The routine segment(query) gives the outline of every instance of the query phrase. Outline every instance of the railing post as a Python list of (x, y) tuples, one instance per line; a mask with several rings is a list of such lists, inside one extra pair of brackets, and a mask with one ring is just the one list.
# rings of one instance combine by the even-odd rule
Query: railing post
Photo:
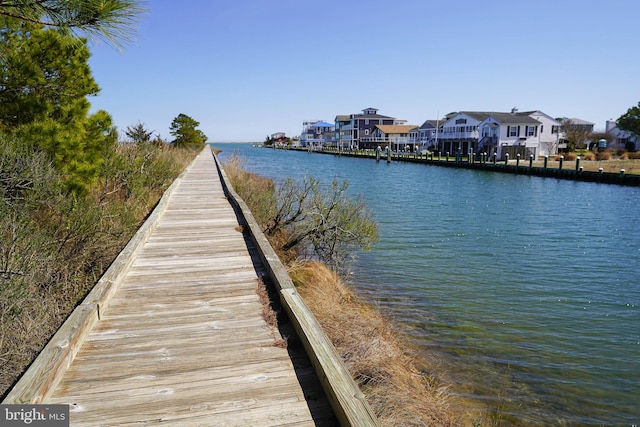
[(509, 153), (506, 153), (505, 156), (505, 168), (508, 164), (509, 158)]
[(529, 169), (532, 170), (533, 166), (533, 155), (530, 155), (529, 158)]
[(446, 152), (446, 161), (448, 164), (449, 158), (449, 152)]
[(519, 167), (520, 159), (521, 158), (520, 153), (517, 153), (516, 160), (516, 170)]
[(577, 157), (576, 160), (576, 170), (577, 172), (580, 168), (580, 157)]
[(548, 160), (549, 156), (547, 155), (545, 155), (544, 160), (544, 173), (546, 177), (548, 165)]
[(559, 170), (561, 171), (563, 166), (564, 156), (561, 155), (559, 159)]

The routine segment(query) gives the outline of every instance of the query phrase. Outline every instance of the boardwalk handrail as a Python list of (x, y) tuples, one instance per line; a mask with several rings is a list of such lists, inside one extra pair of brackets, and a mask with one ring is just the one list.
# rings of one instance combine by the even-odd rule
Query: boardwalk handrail
[(230, 202), (236, 207), (257, 247), (261, 259), (280, 296), (280, 300), (297, 332), (298, 337), (302, 342), (337, 418), (342, 426), (378, 426), (377, 419), (372, 409), (347, 369), (332, 343), (324, 333), (319, 323), (297, 291), (290, 277), (244, 201), (240, 198), (231, 185), (215, 153), (214, 157), (224, 190)]
[(138, 253), (167, 207), (169, 199), (181, 180), (189, 169), (191, 164), (170, 186), (165, 192), (155, 208), (125, 247), (119, 254), (80, 305), (76, 307), (33, 362), (3, 400), (1, 404), (37, 404), (46, 400), (55, 389), (67, 369), (70, 365), (92, 329), (100, 319), (101, 314), (106, 308), (119, 287), (122, 280)]

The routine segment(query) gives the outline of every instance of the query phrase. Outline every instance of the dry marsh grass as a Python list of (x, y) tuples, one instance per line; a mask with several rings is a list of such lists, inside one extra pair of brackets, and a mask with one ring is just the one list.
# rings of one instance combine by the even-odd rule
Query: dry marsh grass
[(377, 415), (383, 426), (454, 426), (469, 424), (459, 413), (446, 386), (430, 373), (431, 363), (418, 357), (411, 344), (399, 333), (399, 329), (373, 305), (360, 301), (352, 291), (328, 268), (323, 264), (313, 262), (291, 266), (289, 272), (299, 292), (322, 326), (323, 330), (331, 340)]

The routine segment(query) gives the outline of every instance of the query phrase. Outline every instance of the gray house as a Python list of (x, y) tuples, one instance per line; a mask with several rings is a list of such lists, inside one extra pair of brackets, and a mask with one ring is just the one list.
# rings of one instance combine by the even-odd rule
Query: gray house
[(362, 110), (363, 114), (339, 115), (335, 117), (335, 126), (336, 140), (339, 148), (344, 149), (373, 149), (377, 146), (372, 134), (377, 125), (393, 125), (397, 123), (395, 118), (378, 114), (378, 109), (374, 108), (369, 108)]

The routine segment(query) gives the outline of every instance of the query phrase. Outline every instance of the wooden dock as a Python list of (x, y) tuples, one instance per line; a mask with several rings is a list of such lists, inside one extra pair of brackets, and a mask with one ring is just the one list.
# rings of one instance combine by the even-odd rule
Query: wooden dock
[[(70, 425), (86, 426), (103, 425), (274, 426), (338, 425), (334, 412), (311, 366), (295, 367), (287, 349), (277, 345), (281, 335), (266, 323), (262, 315), (263, 307), (256, 292), (260, 278), (265, 272), (253, 245), (243, 234), (236, 213), (225, 195), (211, 150), (202, 151), (177, 182), (160, 214), (137, 249), (128, 256), (134, 258), (122, 270), (122, 279), (109, 279), (100, 292), (100, 302), (85, 302), (88, 321), (71, 318), (70, 332), (61, 330), (43, 353), (52, 352), (36, 362), (3, 403), (45, 403), (70, 405)], [(53, 360), (75, 343), (77, 347), (59, 364)]]

